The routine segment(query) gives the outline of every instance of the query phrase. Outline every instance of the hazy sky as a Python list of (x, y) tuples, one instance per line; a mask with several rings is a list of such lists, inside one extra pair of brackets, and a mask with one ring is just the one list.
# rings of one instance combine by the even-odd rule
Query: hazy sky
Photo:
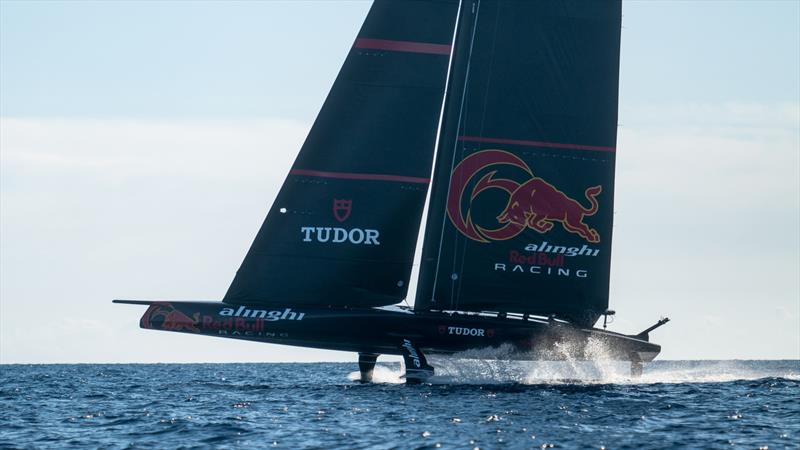
[[(109, 303), (114, 298), (219, 300), (224, 294), (328, 91), (368, 9), (369, 2), (29, 2), (0, 0), (0, 362), (127, 362), (355, 360), (355, 355), (141, 330), (137, 322), (144, 308)], [(675, 2), (625, 1), (623, 23), (619, 135), (611, 298), (618, 317), (611, 329), (635, 333), (665, 314), (674, 321), (651, 336), (663, 346), (662, 358), (800, 358), (800, 1)]]

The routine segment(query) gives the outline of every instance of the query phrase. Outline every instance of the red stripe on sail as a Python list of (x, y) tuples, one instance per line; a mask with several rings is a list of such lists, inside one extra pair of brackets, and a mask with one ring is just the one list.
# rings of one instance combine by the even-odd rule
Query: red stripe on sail
[(450, 55), (452, 46), (444, 44), (438, 44), (419, 42), (390, 40), (363, 38), (357, 38), (353, 46), (355, 48), (382, 50), (417, 53), (444, 55)]
[(581, 150), (611, 152), (615, 152), (615, 147), (599, 146), (577, 144), (559, 143), (536, 141), (519, 140), (511, 139), (471, 136), (461, 136), (457, 139), (461, 141), (500, 144), (506, 144), (538, 147)]
[(290, 175), (295, 175), (316, 177), (340, 179), (360, 180), (387, 181), (422, 184), (428, 184), (431, 179), (428, 178), (382, 174), (353, 173), (341, 172), (332, 172), (301, 169), (294, 169), (290, 171)]

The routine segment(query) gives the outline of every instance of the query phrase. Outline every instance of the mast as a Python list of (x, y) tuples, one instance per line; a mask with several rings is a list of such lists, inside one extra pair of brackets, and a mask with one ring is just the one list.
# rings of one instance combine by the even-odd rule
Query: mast
[(616, 136), (621, 6), (620, 0), (540, 2), (517, 0), (470, 0), (462, 8), (434, 171), (415, 307), (420, 310), (488, 310), (553, 315), (584, 325), (592, 325), (608, 305)]
[(232, 303), (363, 306), (391, 305), (405, 299), (424, 201), (427, 192), (450, 52), (458, 0), (375, 1), (295, 162), (223, 301)]

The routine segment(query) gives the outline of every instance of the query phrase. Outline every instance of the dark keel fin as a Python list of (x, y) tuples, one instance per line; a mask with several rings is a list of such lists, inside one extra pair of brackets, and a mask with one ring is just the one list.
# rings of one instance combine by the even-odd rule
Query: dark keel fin
[(419, 348), (408, 339), (403, 339), (401, 347), (403, 354), (405, 369), (405, 379), (407, 384), (418, 384), (423, 383), (434, 374), (434, 368), (428, 364), (426, 358)]
[(358, 353), (359, 357), (358, 362), (360, 374), (360, 382), (364, 383), (368, 383), (372, 382), (373, 376), (373, 371), (379, 354), (369, 353)]

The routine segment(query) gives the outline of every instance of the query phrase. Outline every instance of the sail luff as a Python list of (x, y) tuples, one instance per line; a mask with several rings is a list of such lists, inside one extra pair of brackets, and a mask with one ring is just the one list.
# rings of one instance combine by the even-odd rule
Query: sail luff
[[(458, 101), (458, 115), (454, 114), (455, 120), (455, 130), (461, 129), (461, 123), (466, 97), (466, 89), (468, 84), (470, 64), (479, 14), (480, 8), (480, 0), (471, 1), (471, 8), (469, 9), (470, 27), (465, 34), (464, 47), (465, 54), (464, 59), (463, 82), (461, 79), (457, 80), (461, 86), (460, 98)], [(436, 268), (434, 271), (434, 278), (433, 282), (434, 290), (437, 283), (442, 255), (441, 249), (444, 238), (444, 233), (446, 217), (442, 214), (439, 248), (436, 258)], [(455, 141), (453, 141), (451, 147), (451, 154), (449, 167), (453, 167), (456, 162)], [(454, 300), (451, 290), (451, 295), (449, 309), (454, 309)], [(452, 141), (452, 132), (444, 134)], [(449, 185), (446, 194), (447, 198), (450, 194)], [(466, 37), (469, 36), (468, 47), (466, 45)], [(435, 301), (435, 299), (432, 295), (430, 300)]]
[[(436, 162), (439, 154), (443, 128), (446, 115), (447, 103), (447, 99), (451, 92), (454, 73), (455, 56), (457, 52), (455, 50), (457, 40), (464, 26), (461, 19), (462, 13), (465, 3), (472, 4), (471, 0), (458, 0), (458, 7), (456, 12), (454, 29), (450, 47), (451, 51), (449, 57), (447, 73), (445, 80), (444, 94), (441, 102), (436, 134), (429, 180), (433, 180), (436, 169)], [(418, 288), (420, 273), (420, 269), (422, 258), (422, 250), (421, 245), (426, 233), (426, 223), (430, 214), (431, 196), (433, 190), (428, 189), (423, 207), (419, 231), (417, 237), (417, 244), (419, 248), (415, 250), (411, 274), (412, 282), (416, 282)], [(415, 289), (413, 300), (414, 298), (415, 302), (419, 292)]]
[[(454, 141), (451, 136), (457, 135), (464, 98), (471, 45), (474, 38), (475, 27), (476, 1), (468, 0), (461, 7), (458, 21), (459, 27), (453, 43), (453, 54), (448, 84), (450, 88), (446, 94), (443, 106), (443, 116), (439, 131), (436, 157), (434, 164), (428, 212), (416, 295), (415, 309), (446, 309), (447, 305), (438, 305), (433, 295), (433, 288), (437, 281), (441, 256), (441, 241), (444, 237), (445, 216), (440, 212), (444, 210), (447, 187), (440, 185), (449, 178), (449, 170), (455, 157)], [(439, 245), (431, 244), (437, 235), (439, 239)]]
[[(467, 96), (467, 91), (469, 80), (470, 66), (479, 17), (480, 9), (480, 0), (476, 0), (472, 2), (471, 14), (472, 22), (468, 48), (465, 47), (465, 64), (461, 97), (458, 106), (458, 113), (455, 123), (455, 133), (451, 132), (448, 137), (452, 142), (450, 146), (452, 149), (452, 153), (448, 167), (451, 169), (457, 162), (457, 140), (453, 138), (461, 134), (464, 109)], [(435, 294), (437, 283), (450, 284), (449, 293), (450, 297), (446, 299), (441, 299), (442, 303), (441, 307), (453, 310), (458, 308), (455, 282), (457, 278), (456, 272), (451, 273), (449, 277), (445, 277), (439, 278), (443, 254), (442, 250), (445, 237), (446, 216), (442, 215), (441, 229), (439, 244), (439, 248), (436, 260), (436, 269), (434, 273), (433, 288), (434, 294), (430, 297), (435, 301)], [(451, 194), (451, 186), (449, 182), (445, 198), (449, 198)], [(455, 252), (452, 259), (453, 266), (458, 261)]]

